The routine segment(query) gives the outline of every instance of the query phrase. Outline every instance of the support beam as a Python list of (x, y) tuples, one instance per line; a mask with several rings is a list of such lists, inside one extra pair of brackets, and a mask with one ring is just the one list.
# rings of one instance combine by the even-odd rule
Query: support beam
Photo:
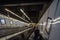
[(33, 5), (37, 5), (46, 4), (46, 2), (40, 2), (38, 3), (24, 3), (16, 4), (12, 4), (0, 5), (1, 6), (22, 6)]

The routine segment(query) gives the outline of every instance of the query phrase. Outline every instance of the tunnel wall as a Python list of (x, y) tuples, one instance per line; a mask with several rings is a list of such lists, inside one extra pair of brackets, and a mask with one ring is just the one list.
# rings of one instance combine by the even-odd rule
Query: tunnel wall
[[(49, 40), (60, 40), (60, 22), (55, 24), (52, 26), (52, 29)], [(60, 0), (57, 2), (59, 2), (56, 10), (55, 19), (59, 18), (59, 20), (60, 20), (59, 16), (60, 18)]]
[[(60, 1), (58, 0), (54, 0), (46, 11), (40, 20), (39, 23), (38, 22), (40, 32), (44, 38), (48, 38), (50, 40), (60, 40), (60, 34), (59, 36), (60, 32), (60, 28), (59, 30), (60, 26), (59, 24), (60, 24), (60, 23), (53, 24), (52, 25), (51, 31), (49, 35), (47, 34), (45, 29), (46, 25), (45, 27), (48, 16), (49, 17), (53, 19), (51, 20), (57, 19), (60, 15)], [(45, 22), (45, 25), (42, 26), (40, 25), (41, 23), (44, 24)], [(41, 31), (41, 26), (43, 28), (43, 31)]]

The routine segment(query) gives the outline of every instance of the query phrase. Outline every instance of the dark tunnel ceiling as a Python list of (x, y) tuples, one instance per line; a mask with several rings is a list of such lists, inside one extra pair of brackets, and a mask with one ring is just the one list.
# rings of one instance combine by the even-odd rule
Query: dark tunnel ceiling
[[(44, 13), (47, 8), (48, 8), (52, 1), (53, 0), (7, 0), (3, 1), (5, 0), (0, 0), (0, 14), (6, 15), (7, 16), (9, 14), (9, 16), (15, 19), (16, 19), (20, 20), (22, 19), (19, 19), (19, 18), (15, 16), (10, 13), (8, 13), (5, 9), (6, 8), (12, 11), (18, 15), (22, 17), (30, 22), (23, 14), (20, 10), (21, 9), (25, 10), (24, 11), (34, 23), (37, 23), (41, 17)], [(23, 21), (24, 20), (22, 20), (22, 21)]]

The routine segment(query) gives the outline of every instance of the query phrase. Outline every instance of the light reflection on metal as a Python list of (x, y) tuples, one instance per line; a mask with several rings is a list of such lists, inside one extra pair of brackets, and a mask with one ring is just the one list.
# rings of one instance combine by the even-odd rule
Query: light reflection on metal
[(60, 17), (57, 18), (52, 21), (56, 21), (60, 19)]
[[(49, 22), (48, 21), (48, 25), (52, 24), (56, 24), (60, 23), (60, 17), (57, 18), (53, 20), (50, 20), (54, 22), (53, 23)], [(41, 23), (38, 25), (43, 25), (47, 24), (45, 22), (43, 24)]]
[(60, 23), (60, 21), (58, 21), (51, 24), (56, 24)]

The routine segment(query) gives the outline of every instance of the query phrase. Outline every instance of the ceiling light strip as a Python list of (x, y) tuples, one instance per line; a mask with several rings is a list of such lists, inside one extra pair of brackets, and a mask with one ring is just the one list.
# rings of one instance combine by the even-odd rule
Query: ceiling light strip
[(25, 12), (21, 9), (20, 10), (28, 19), (29, 20), (32, 22)]
[(14, 15), (27, 22), (28, 22), (28, 21), (19, 16), (13, 12), (9, 10), (6, 8), (4, 9), (8, 12), (9, 12)]

